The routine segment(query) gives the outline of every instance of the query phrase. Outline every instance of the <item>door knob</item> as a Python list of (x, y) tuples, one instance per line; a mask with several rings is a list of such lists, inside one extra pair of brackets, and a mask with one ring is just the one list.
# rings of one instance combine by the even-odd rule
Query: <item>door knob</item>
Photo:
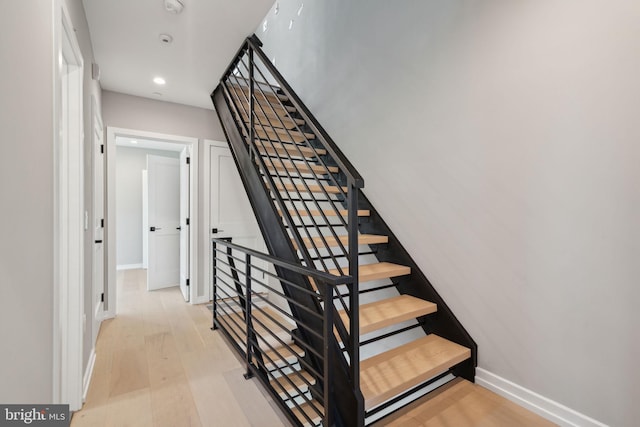
[(180, 226), (176, 227), (176, 230), (181, 230), (182, 228), (183, 227)]
[(161, 228), (159, 227), (152, 227), (154, 226), (150, 227), (150, 231), (153, 232), (155, 232), (157, 230), (161, 230)]
[(221, 232), (225, 231), (223, 230), (221, 230), (217, 228), (212, 228), (212, 233), (215, 234)]

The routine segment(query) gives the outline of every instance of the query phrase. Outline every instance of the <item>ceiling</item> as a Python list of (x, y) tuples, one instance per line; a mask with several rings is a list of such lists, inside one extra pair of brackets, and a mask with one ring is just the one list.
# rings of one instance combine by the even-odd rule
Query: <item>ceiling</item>
[[(243, 40), (256, 30), (275, 0), (181, 0), (185, 7), (181, 14), (174, 15), (164, 9), (164, 0), (83, 0), (93, 45), (95, 60), (100, 68), (101, 75), (100, 82), (103, 89), (165, 101), (213, 109), (209, 96)], [(174, 41), (168, 45), (159, 41), (162, 33), (170, 34)], [(157, 75), (167, 80), (164, 86), (154, 85), (153, 80)]]

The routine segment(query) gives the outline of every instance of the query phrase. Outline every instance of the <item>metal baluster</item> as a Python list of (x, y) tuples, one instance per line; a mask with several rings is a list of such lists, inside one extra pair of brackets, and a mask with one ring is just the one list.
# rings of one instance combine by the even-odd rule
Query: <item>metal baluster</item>
[(252, 342), (255, 337), (251, 315), (252, 314), (251, 307), (251, 286), (252, 282), (251, 275), (251, 255), (247, 253), (245, 256), (245, 291), (246, 289), (245, 306), (246, 332), (246, 372), (243, 378), (248, 379), (253, 376), (250, 369), (253, 350), (252, 351), (253, 346)]
[(324, 287), (324, 299), (325, 303), (324, 314), (324, 365), (323, 370), (324, 392), (324, 417), (323, 426), (332, 426), (334, 422), (334, 417), (333, 413), (335, 404), (334, 385), (334, 372), (336, 364), (336, 355), (337, 349), (333, 344), (335, 339), (334, 332), (334, 315), (333, 294), (333, 286), (325, 283), (318, 283), (318, 286)]
[(212, 278), (213, 284), (212, 282), (213, 296), (212, 309), (213, 313), (212, 320), (212, 326), (211, 330), (216, 330), (217, 328), (216, 322), (217, 318), (217, 261), (216, 263), (217, 257), (217, 245), (214, 239), (212, 242)]

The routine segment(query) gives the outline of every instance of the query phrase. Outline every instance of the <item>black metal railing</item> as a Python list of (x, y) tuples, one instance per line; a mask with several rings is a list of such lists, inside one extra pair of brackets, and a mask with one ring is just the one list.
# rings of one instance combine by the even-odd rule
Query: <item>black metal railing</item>
[[(284, 294), (310, 310), (324, 310), (329, 302), (345, 313), (350, 322), (337, 322), (335, 326), (345, 351), (338, 350), (334, 360), (345, 372), (339, 375), (337, 382), (352, 395), (352, 405), (345, 405), (339, 412), (357, 413), (356, 425), (362, 425), (362, 405), (359, 387), (359, 358), (358, 213), (359, 189), (365, 185), (362, 178), (315, 119), (262, 51), (260, 41), (254, 36), (246, 39), (212, 95), (213, 103), (224, 103), (224, 108), (216, 108), (221, 120), (270, 254), (290, 262), (297, 261), (307, 268), (335, 276), (349, 276), (351, 280), (326, 299), (315, 300), (301, 290), (314, 291), (318, 288), (311, 275), (300, 278), (299, 287), (285, 285)], [(298, 323), (312, 323), (315, 319), (289, 301), (292, 313)], [(300, 334), (317, 350), (320, 343), (300, 327)], [(321, 361), (311, 358), (318, 368)]]
[[(337, 424), (335, 419), (338, 395), (335, 385), (336, 366), (339, 366), (340, 345), (345, 339), (338, 331), (346, 329), (343, 320), (335, 304), (330, 304), (338, 286), (352, 283), (352, 277), (331, 275), (316, 269), (285, 261), (232, 243), (227, 239), (212, 239), (214, 281), (213, 304), (214, 328), (221, 329), (233, 345), (244, 357), (247, 377), (255, 376), (279, 397), (278, 401), (293, 423), (332, 426)], [(324, 305), (319, 312), (312, 311), (284, 292), (284, 287), (295, 287)], [(297, 275), (313, 279), (317, 290), (310, 290), (300, 286), (299, 281), (283, 279), (282, 271), (287, 271), (292, 279)], [(294, 316), (292, 308), (304, 310), (319, 321), (307, 323)], [(300, 337), (310, 335), (322, 342), (321, 351)], [(319, 365), (311, 360), (320, 361)]]

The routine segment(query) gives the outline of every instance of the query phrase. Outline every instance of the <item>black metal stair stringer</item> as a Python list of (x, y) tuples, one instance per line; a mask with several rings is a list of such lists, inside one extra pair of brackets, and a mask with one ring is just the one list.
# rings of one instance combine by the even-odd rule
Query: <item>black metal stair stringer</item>
[(411, 268), (411, 275), (407, 278), (403, 277), (392, 280), (401, 294), (408, 294), (435, 303), (438, 307), (437, 312), (425, 317), (422, 327), (427, 334), (433, 333), (470, 349), (472, 356), (452, 369), (454, 374), (475, 383), (475, 369), (477, 365), (477, 345), (471, 336), (456, 317), (432, 284), (365, 195), (360, 191), (358, 205), (358, 209), (366, 209), (370, 211), (370, 215), (367, 221), (363, 221), (359, 226), (360, 232), (364, 234), (380, 234), (388, 236), (388, 243), (377, 246), (375, 256), (381, 262), (390, 262), (407, 266)]

